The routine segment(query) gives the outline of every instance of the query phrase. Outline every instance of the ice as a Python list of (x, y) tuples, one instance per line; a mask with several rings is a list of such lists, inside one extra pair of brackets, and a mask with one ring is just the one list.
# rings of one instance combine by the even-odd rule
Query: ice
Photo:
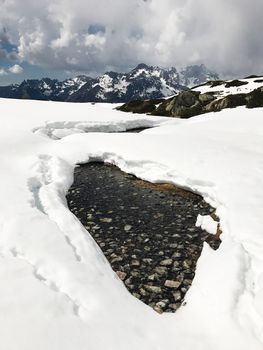
[[(108, 104), (78, 104), (0, 99), (1, 126), (0, 130), (1, 170), (0, 203), (0, 303), (1, 349), (6, 350), (54, 350), (91, 349), (160, 350), (166, 348), (182, 350), (229, 350), (263, 349), (263, 242), (262, 238), (263, 216), (263, 122), (261, 109), (238, 108), (196, 117), (188, 120), (177, 120), (141, 115), (125, 114), (115, 110)], [(74, 166), (91, 160), (99, 160), (116, 164), (123, 170), (150, 181), (174, 183), (203, 195), (206, 200), (215, 206), (223, 233), (221, 247), (215, 252), (205, 245), (199, 260), (193, 284), (186, 295), (185, 304), (174, 314), (160, 315), (130, 295), (121, 282), (116, 277), (100, 249), (66, 205), (65, 195), (73, 180)], [(138, 134), (104, 132), (146, 125), (155, 127)], [(212, 222), (202, 218), (202, 225), (211, 228)]]

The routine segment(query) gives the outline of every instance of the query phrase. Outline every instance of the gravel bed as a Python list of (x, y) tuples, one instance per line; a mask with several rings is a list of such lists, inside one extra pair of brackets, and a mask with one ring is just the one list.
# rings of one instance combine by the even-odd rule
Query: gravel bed
[(100, 247), (114, 270), (130, 292), (136, 297), (159, 312), (175, 312), (184, 302), (184, 297), (191, 284), (195, 274), (196, 263), (201, 253), (203, 242), (207, 241), (213, 249), (217, 249), (221, 241), (194, 225), (198, 214), (205, 215), (211, 214), (215, 211), (200, 196), (167, 184), (152, 184), (138, 179), (131, 175), (124, 173), (114, 166), (97, 163), (89, 163), (75, 168), (74, 182), (67, 195), (68, 206), (86, 228)]

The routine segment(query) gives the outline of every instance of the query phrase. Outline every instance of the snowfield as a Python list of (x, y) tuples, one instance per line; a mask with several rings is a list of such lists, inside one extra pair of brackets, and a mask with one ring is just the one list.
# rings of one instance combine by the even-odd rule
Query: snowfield
[(238, 81), (242, 82), (245, 84), (240, 86), (236, 86), (226, 87), (225, 84), (231, 82), (231, 80), (227, 81), (223, 81), (222, 84), (221, 84), (211, 87), (209, 83), (204, 84), (193, 88), (193, 91), (198, 91), (203, 94), (204, 93), (213, 93), (216, 95), (214, 96), (223, 97), (231, 94), (233, 95), (242, 93), (247, 94), (258, 88), (262, 87), (263, 85), (263, 77), (257, 77), (255, 78), (239, 79)]
[[(263, 350), (263, 110), (239, 108), (225, 110), (185, 120), (132, 115), (112, 110), (112, 105), (100, 105), (8, 100), (0, 99), (1, 126), (0, 149), (1, 168), (0, 197), (0, 350), (7, 350), (161, 350), (165, 349), (186, 350)], [(223, 230), (222, 243), (218, 251), (214, 251), (206, 244), (198, 263), (195, 279), (186, 297), (186, 304), (174, 314), (158, 314), (131, 295), (115, 275), (96, 243), (66, 206), (65, 195), (72, 182), (75, 164), (90, 160), (100, 160), (116, 164), (123, 170), (154, 182), (168, 181), (201, 193), (208, 202), (217, 208)], [(103, 133), (145, 126), (156, 126), (139, 134), (125, 133)], [(212, 226), (206, 219), (199, 218), (199, 225)]]

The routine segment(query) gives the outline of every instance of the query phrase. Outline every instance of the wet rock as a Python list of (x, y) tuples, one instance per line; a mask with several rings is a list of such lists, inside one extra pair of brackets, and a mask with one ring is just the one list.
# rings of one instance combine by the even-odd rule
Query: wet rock
[(157, 274), (153, 274), (149, 276), (148, 275), (148, 280), (153, 281), (157, 279), (158, 279), (158, 278)]
[(166, 300), (162, 300), (156, 303), (157, 306), (163, 309), (164, 308), (168, 305), (166, 304), (169, 304), (169, 299), (164, 299)]
[(100, 221), (106, 223), (111, 223), (112, 222), (112, 218), (101, 218)]
[(173, 288), (175, 289), (180, 288), (178, 287), (182, 284), (181, 283), (180, 281), (169, 280), (166, 280), (164, 284), (165, 286), (165, 287), (169, 288)]
[(131, 263), (132, 266), (140, 266), (140, 264), (139, 260), (132, 260)]
[(170, 308), (175, 311), (179, 309), (180, 307), (180, 303), (172, 303), (174, 304), (169, 304), (169, 308)]
[(171, 259), (164, 259), (166, 260), (162, 260), (160, 263), (161, 266), (169, 266), (173, 264), (173, 260)]
[(180, 291), (177, 291), (173, 293), (174, 301), (176, 302), (181, 301), (182, 298), (181, 293)]
[(124, 272), (120, 271), (116, 271), (116, 273), (121, 280), (124, 281), (127, 276), (128, 275)]
[(149, 292), (156, 294), (160, 294), (162, 291), (161, 287), (158, 286), (146, 285), (143, 287)]
[(139, 291), (141, 295), (145, 297), (146, 296), (149, 294), (144, 290), (146, 289), (140, 288)]
[(155, 271), (160, 275), (166, 274), (168, 270), (167, 267), (159, 266), (155, 268)]

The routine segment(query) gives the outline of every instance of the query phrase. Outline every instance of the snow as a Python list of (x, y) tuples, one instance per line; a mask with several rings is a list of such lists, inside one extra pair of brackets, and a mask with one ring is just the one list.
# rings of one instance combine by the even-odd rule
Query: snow
[(94, 84), (93, 86), (94, 88), (97, 84), (98, 85), (106, 91), (104, 92), (108, 92), (113, 91), (112, 85), (113, 81), (113, 80), (109, 75), (105, 74), (103, 76), (99, 78), (99, 83)]
[(203, 215), (198, 215), (196, 223), (197, 228), (198, 227), (200, 227), (205, 231), (214, 235), (218, 232), (217, 231), (218, 223), (209, 215), (201, 216)]
[(114, 86), (114, 90), (119, 90), (119, 96), (121, 96), (121, 95), (126, 93), (127, 91), (127, 89), (130, 84), (131, 83), (125, 80), (125, 76), (123, 76), (123, 78), (122, 76), (120, 80), (119, 78), (118, 84), (117, 82)]
[[(263, 86), (263, 82), (255, 82), (258, 80), (263, 80), (263, 78), (262, 78), (256, 77), (258, 78), (239, 79), (240, 81), (248, 83), (245, 85), (239, 86), (226, 88), (225, 85), (225, 81), (220, 85), (212, 87), (210, 87), (210, 84), (203, 85), (192, 89), (195, 91), (198, 91), (202, 93), (211, 92), (216, 92), (219, 97), (223, 97), (228, 95), (231, 94), (248, 93), (258, 88)], [(230, 82), (231, 80), (227, 81), (226, 82)]]
[[(263, 218), (262, 214), (263, 198), (263, 128), (262, 109), (246, 109), (242, 107), (204, 115), (187, 120), (177, 120), (127, 114), (112, 109), (111, 105), (78, 104), (0, 99), (0, 114), (2, 118), (0, 143), (1, 173), (0, 202), (0, 306), (1, 350), (59, 350), (141, 349), (146, 350), (176, 349), (181, 350), (232, 350), (263, 349), (263, 241), (262, 236)], [(68, 209), (65, 200), (65, 195), (73, 180), (72, 176), (75, 164), (95, 159), (110, 162), (144, 179), (156, 182), (168, 181), (202, 194), (206, 201), (214, 205), (223, 231), (221, 247), (215, 252), (206, 244), (199, 260), (193, 284), (186, 296), (186, 305), (181, 307), (175, 314), (159, 314), (130, 295), (121, 282), (114, 274), (99, 248), (81, 224)], [(155, 127), (139, 134), (90, 132), (125, 129), (132, 121), (141, 125), (149, 123)]]
[(136, 78), (143, 74), (146, 74), (144, 75), (149, 76), (150, 74), (150, 72), (146, 69), (142, 68), (144, 69), (138, 69), (137, 71), (133, 76), (133, 78)]

